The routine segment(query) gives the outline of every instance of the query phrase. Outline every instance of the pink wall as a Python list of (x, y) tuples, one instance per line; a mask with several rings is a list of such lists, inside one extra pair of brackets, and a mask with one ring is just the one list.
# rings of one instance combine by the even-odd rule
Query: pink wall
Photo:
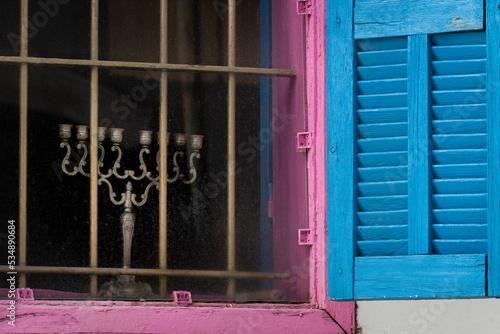
[(292, 277), (288, 280), (274, 283), (276, 287), (287, 300), (307, 300), (309, 295), (309, 251), (308, 246), (298, 246), (298, 229), (307, 227), (307, 202), (306, 155), (296, 151), (295, 140), (296, 133), (305, 131), (306, 127), (305, 82), (305, 56), (303, 47), (305, 40), (305, 26), (296, 11), (296, 2), (288, 0), (274, 0), (272, 4), (273, 9), (280, 8), (272, 11), (272, 56), (274, 68), (294, 68), (298, 70), (295, 78), (273, 78), (273, 119), (278, 118), (281, 122), (276, 121), (273, 125), (273, 178), (274, 216), (273, 220), (274, 250), (274, 272), (288, 272)]
[(307, 64), (307, 94), (308, 116), (308, 128), (312, 135), (313, 144), (308, 153), (309, 222), (315, 236), (315, 245), (312, 249), (310, 270), (314, 278), (311, 282), (311, 299), (312, 303), (327, 311), (347, 333), (355, 333), (355, 302), (334, 302), (328, 300), (327, 271), (327, 224), (326, 167), (326, 100), (325, 80), (326, 66), (326, 0), (322, 1), (310, 1), (313, 5), (313, 14), (307, 18), (307, 36), (306, 40)]
[[(305, 53), (307, 83), (304, 95), (290, 93), (290, 86), (302, 82), (301, 73), (296, 79), (290, 80), (281, 90), (276, 91), (277, 97), (292, 97), (293, 107), (299, 109), (307, 102), (307, 128), (312, 134), (313, 144), (307, 155), (308, 217), (304, 205), (294, 213), (305, 222), (286, 227), (286, 216), (281, 217), (284, 237), (275, 239), (278, 244), (286, 240), (297, 240), (297, 228), (307, 226), (307, 219), (314, 236), (314, 245), (308, 249), (303, 246), (282, 257), (284, 270), (295, 262), (290, 260), (290, 256), (298, 256), (309, 264), (310, 275), (300, 282), (306, 282), (310, 279), (309, 285), (301, 283), (298, 289), (286, 291), (300, 295), (309, 288), (311, 303), (298, 305), (282, 304), (204, 304), (196, 303), (188, 307), (183, 307), (170, 303), (91, 302), (55, 301), (30, 301), (18, 302), (16, 310), (16, 327), (9, 326), (5, 317), (8, 301), (0, 301), (0, 326), (0, 333), (45, 333), (62, 332), (117, 333), (214, 333), (222, 332), (235, 333), (354, 333), (355, 325), (354, 302), (332, 302), (327, 299), (326, 188), (325, 69), (325, 0), (313, 1), (313, 16), (297, 16), (295, 9), (297, 0), (275, 0), (272, 7), (283, 6), (273, 19), (277, 29), (273, 32), (276, 36), (288, 36), (286, 40), (275, 40), (282, 45), (296, 46), (295, 52), (274, 55), (284, 67), (287, 63), (296, 66), (303, 64), (301, 34), (305, 33), (307, 42)], [(285, 153), (277, 155), (279, 159), (294, 159), (305, 164), (303, 153), (296, 153), (292, 142)], [(301, 204), (307, 194), (282, 194), (289, 202), (290, 208), (293, 203)], [(303, 129), (294, 127), (288, 129), (292, 134)], [(331, 319), (323, 309), (327, 311), (335, 320)], [(287, 218), (295, 218), (290, 214)]]

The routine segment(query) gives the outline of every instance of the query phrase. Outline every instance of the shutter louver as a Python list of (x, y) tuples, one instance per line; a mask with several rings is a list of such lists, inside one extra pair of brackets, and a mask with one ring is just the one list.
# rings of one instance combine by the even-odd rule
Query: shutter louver
[(408, 184), (407, 179), (408, 149), (407, 122), (408, 118), (407, 99), (407, 37), (396, 38), (357, 40), (357, 87), (358, 91), (357, 100), (357, 171), (358, 179), (357, 186), (358, 252), (360, 256), (403, 255), (408, 253)]
[(486, 33), (480, 32), (432, 35), (432, 122), (433, 196), (433, 248), (435, 254), (472, 254), (487, 253), (487, 220), (486, 215), (487, 183), (486, 82)]

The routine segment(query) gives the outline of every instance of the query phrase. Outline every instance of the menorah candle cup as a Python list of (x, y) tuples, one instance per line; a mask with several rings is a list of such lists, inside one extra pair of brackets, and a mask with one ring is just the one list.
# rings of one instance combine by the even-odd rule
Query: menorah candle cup
[(174, 141), (176, 146), (180, 147), (184, 147), (186, 143), (186, 134), (182, 133), (175, 133), (174, 136)]
[(121, 143), (122, 142), (124, 129), (122, 128), (110, 128), (110, 138), (113, 144), (117, 145)]
[(73, 126), (74, 125), (68, 124), (59, 124), (59, 135), (61, 140), (66, 141), (71, 138), (71, 130)]
[(146, 130), (140, 130), (139, 133), (140, 144), (146, 147), (150, 145), (152, 140), (152, 131)]
[(191, 135), (191, 146), (194, 151), (197, 151), (201, 150), (203, 142), (203, 135)]
[(77, 140), (82, 141), (83, 141), (87, 140), (89, 135), (88, 130), (88, 126), (86, 125), (76, 125), (76, 136)]
[(105, 139), (105, 137), (107, 128), (105, 127), (98, 127), (98, 140), (101, 144)]

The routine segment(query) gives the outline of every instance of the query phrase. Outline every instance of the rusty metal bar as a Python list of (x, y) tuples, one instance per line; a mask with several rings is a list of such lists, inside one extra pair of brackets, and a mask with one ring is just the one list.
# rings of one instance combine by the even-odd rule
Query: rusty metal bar
[(46, 58), (40, 57), (32, 57), (0, 56), (0, 63), (13, 63), (17, 64), (22, 63), (42, 65), (82, 66), (88, 67), (93, 66), (101, 68), (120, 68), (143, 69), (158, 70), (175, 71), (198, 72), (232, 73), (240, 75), (254, 75), (276, 77), (296, 77), (297, 69), (282, 69), (260, 68), (247, 67), (225, 66), (203, 65), (176, 64), (140, 62), (113, 61), (97, 60), (75, 59)]
[[(168, 222), (167, 201), (167, 145), (168, 117), (167, 100), (168, 96), (167, 93), (168, 80), (166, 71), (162, 69), (160, 81), (160, 104), (159, 127), (160, 141), (159, 146), (160, 154), (160, 158), (159, 198), (159, 268), (163, 270), (167, 268), (167, 226)], [(161, 0), (160, 19), (160, 63), (163, 64), (167, 63), (168, 57), (168, 0)], [(165, 276), (159, 277), (159, 294), (161, 298), (165, 298), (167, 294), (167, 281)]]
[[(254, 272), (223, 271), (203, 270), (166, 269), (152, 269), (130, 268), (102, 268), (80, 267), (67, 267), (45, 266), (16, 266), (16, 271), (20, 273), (49, 274), (70, 274), (93, 275), (126, 275), (149, 276), (181, 277), (202, 278), (219, 278), (223, 279), (227, 278), (236, 279), (290, 279), (290, 273), (276, 273)], [(8, 266), (0, 266), (0, 271), (9, 272)]]
[[(228, 151), (227, 155), (228, 191), (227, 208), (228, 212), (227, 223), (227, 269), (230, 273), (236, 270), (236, 247), (235, 224), (235, 164), (236, 160), (235, 147), (235, 131), (236, 99), (236, 86), (234, 73), (228, 73), (228, 138), (227, 147)], [(228, 0), (228, 67), (235, 67), (236, 37), (236, 25), (235, 0)], [(228, 281), (226, 294), (229, 300), (235, 299), (236, 282), (231, 277)]]
[[(28, 144), (27, 140), (28, 130), (28, 64), (20, 63), (19, 108), (20, 117), (19, 142), (19, 259), (18, 264), (22, 266), (26, 265), (27, 257), (26, 255), (27, 251), (27, 148)], [(28, 0), (21, 0), (20, 16), (20, 36), (21, 40), (20, 49), (20, 57), (28, 57)], [(22, 288), (26, 287), (26, 275), (22, 272), (19, 276), (18, 287)]]
[[(91, 83), (90, 92), (91, 96), (90, 115), (90, 267), (94, 268), (98, 266), (98, 91), (99, 87), (98, 78), (98, 66), (91, 66)], [(98, 60), (98, 38), (99, 0), (92, 0), (91, 7), (91, 60)], [(93, 298), (97, 297), (98, 289), (98, 279), (97, 275), (90, 275), (90, 296)]]

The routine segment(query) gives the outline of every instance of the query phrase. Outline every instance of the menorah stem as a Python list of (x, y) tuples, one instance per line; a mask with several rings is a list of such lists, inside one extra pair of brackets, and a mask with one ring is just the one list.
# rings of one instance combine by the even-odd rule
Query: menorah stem
[(132, 186), (131, 182), (128, 182), (126, 188), (125, 200), (124, 205), (124, 211), (121, 215), (120, 218), (122, 228), (123, 242), (123, 268), (130, 268), (131, 256), (131, 247), (135, 224), (135, 215), (132, 211)]

